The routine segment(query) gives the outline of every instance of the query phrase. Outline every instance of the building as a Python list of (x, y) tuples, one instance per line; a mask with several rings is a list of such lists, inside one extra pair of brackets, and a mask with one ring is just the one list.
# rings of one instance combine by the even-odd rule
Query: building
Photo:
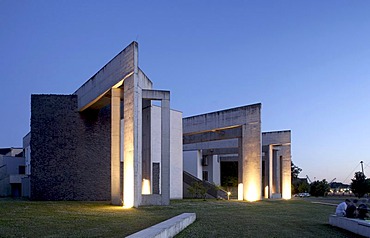
[[(182, 166), (182, 144), (181, 140), (182, 130), (182, 112), (170, 110), (170, 91), (153, 90), (153, 83), (138, 66), (138, 44), (134, 41), (122, 51), (71, 95), (31, 95), (30, 165), (30, 198), (36, 200), (110, 200), (112, 204), (130, 207), (144, 205), (168, 205), (171, 198), (182, 198)], [(158, 101), (161, 106), (154, 106), (152, 101)]]
[(23, 155), (23, 148), (0, 148), (0, 197), (8, 196), (17, 197), (22, 196), (22, 177), (26, 177), (25, 172), (25, 161)]
[[(183, 119), (183, 129), (184, 133), (183, 137), (184, 169), (187, 172), (200, 179), (206, 180), (217, 185), (231, 186), (238, 186), (238, 199), (252, 201), (259, 200), (263, 197), (268, 198), (282, 198), (287, 199), (291, 198), (291, 131), (261, 132), (261, 104), (255, 104), (189, 117)], [(236, 181), (221, 181), (231, 177)]]
[(228, 171), (221, 165), (230, 162), (236, 164), (238, 191), (238, 199), (252, 201), (259, 200), (264, 196), (268, 198), (290, 198), (290, 131), (261, 133), (261, 103), (186, 118), (182, 119), (182, 112), (170, 109), (170, 91), (153, 89), (153, 83), (138, 66), (138, 44), (134, 41), (116, 56), (71, 95), (58, 95), (44, 94), (31, 96), (31, 131), (23, 140), (25, 155), (25, 168), (28, 176), (22, 179), (25, 188), (30, 188), (23, 193), (34, 200), (110, 200), (113, 205), (123, 205), (127, 207), (137, 207), (143, 205), (168, 205), (171, 199), (181, 199), (183, 195), (183, 167), (196, 177), (220, 184), (223, 172)]

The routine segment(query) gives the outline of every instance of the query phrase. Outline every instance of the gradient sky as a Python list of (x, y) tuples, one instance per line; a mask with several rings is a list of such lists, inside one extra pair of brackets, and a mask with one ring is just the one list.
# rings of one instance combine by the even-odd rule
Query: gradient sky
[(303, 169), (301, 177), (307, 175), (312, 179), (323, 179), (340, 181), (349, 183), (355, 171), (360, 170), (359, 161), (364, 160), (365, 174), (370, 173), (370, 158), (368, 154), (370, 127), (370, 1), (315, 0), (299, 1), (200, 1), (196, 0), (178, 1), (45, 1), (0, 0), (0, 147), (22, 147), (22, 137), (30, 130), (30, 94), (71, 94), (119, 52), (134, 40), (139, 43), (139, 65), (153, 82), (156, 89), (166, 89), (171, 91), (171, 108), (182, 111), (185, 117), (193, 115), (261, 102), (262, 106), (262, 131), (292, 129), (292, 161)]

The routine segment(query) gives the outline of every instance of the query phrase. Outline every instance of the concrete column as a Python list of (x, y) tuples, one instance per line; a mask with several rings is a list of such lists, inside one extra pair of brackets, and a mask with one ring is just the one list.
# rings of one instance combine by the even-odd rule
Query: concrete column
[(274, 150), (273, 153), (274, 151), (274, 187), (275, 193), (280, 194), (281, 194), (281, 170), (280, 157), (278, 155), (278, 150)]
[(170, 105), (169, 94), (167, 99), (162, 99), (161, 104), (161, 189), (162, 201), (162, 205), (169, 205), (170, 201), (170, 144)]
[(152, 186), (152, 184), (150, 180), (151, 178), (151, 101), (149, 100), (144, 100), (143, 98), (143, 102), (142, 123), (142, 178), (150, 181), (150, 185)]
[(211, 155), (210, 158), (210, 163), (209, 163), (211, 167), (210, 167), (209, 171), (211, 171), (210, 181), (217, 185), (220, 185), (220, 169), (219, 156), (217, 155)]
[(244, 139), (240, 138), (238, 140), (238, 151), (239, 149), (238, 154), (238, 184), (243, 183), (243, 140)]
[(202, 150), (197, 150), (197, 156), (196, 160), (197, 158), (196, 165), (196, 172), (195, 176), (200, 179), (202, 180), (202, 170), (203, 172), (202, 160), (203, 156), (202, 155)]
[(242, 126), (242, 152), (243, 174), (243, 199), (245, 200), (252, 201), (261, 200), (262, 190), (262, 185), (261, 162), (261, 125), (259, 121), (254, 122), (250, 122)]
[(291, 197), (291, 144), (282, 146), (282, 172), (282, 198), (285, 199), (290, 199)]
[(112, 88), (111, 91), (111, 150), (111, 203), (114, 205), (122, 205), (121, 197), (120, 190), (121, 192), (120, 173), (120, 146), (121, 148), (120, 135), (121, 114), (120, 110), (121, 94), (121, 89), (117, 88)]
[(137, 84), (137, 77), (134, 75), (124, 80), (124, 195), (123, 193), (125, 207), (139, 207), (141, 200), (142, 169), (141, 164), (141, 117), (142, 106), (140, 94)]
[(268, 180), (269, 192), (269, 196), (267, 197), (271, 198), (273, 193), (274, 193), (273, 182), (273, 150), (273, 145), (269, 145), (268, 164)]

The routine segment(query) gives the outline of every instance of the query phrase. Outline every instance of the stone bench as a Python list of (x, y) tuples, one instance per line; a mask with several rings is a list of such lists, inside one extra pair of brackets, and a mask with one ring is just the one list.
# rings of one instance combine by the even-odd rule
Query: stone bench
[(173, 237), (184, 229), (196, 220), (196, 214), (194, 213), (183, 213), (160, 223), (145, 229), (133, 234), (126, 237), (127, 238), (168, 238)]
[(329, 216), (329, 224), (352, 232), (366, 237), (370, 237), (370, 222), (363, 220), (350, 218), (342, 217), (334, 215)]

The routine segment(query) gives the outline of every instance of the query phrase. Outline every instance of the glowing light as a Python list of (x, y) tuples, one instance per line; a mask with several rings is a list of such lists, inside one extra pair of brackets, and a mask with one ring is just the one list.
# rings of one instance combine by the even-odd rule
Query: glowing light
[(254, 183), (250, 183), (247, 189), (246, 194), (247, 201), (254, 202), (252, 201), (256, 201), (260, 199), (260, 196), (257, 188), (255, 184)]
[(231, 192), (229, 191), (227, 192), (228, 200), (230, 199)]
[(239, 183), (238, 186), (238, 200), (243, 200), (243, 183)]
[(142, 194), (145, 195), (151, 194), (150, 183), (151, 182), (147, 179), (143, 179), (142, 186)]
[(125, 208), (130, 208), (134, 206), (134, 166), (133, 151), (127, 151), (125, 148), (125, 152), (124, 173), (124, 193), (123, 195), (124, 199), (123, 203)]
[(283, 183), (282, 194), (282, 198), (285, 199), (291, 199), (291, 182), (290, 175), (289, 177), (284, 179)]
[(130, 207), (124, 206), (121, 208), (126, 209), (131, 209), (132, 207), (133, 206)]
[(265, 194), (264, 198), (265, 197), (267, 199), (269, 195), (269, 186), (265, 186), (264, 192)]

